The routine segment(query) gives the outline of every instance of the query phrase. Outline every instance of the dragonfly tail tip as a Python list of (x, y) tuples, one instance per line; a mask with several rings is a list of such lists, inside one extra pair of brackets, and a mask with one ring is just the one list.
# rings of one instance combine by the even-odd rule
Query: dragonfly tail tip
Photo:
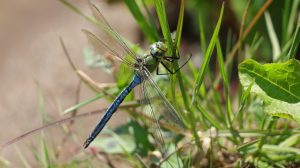
[(84, 143), (83, 146), (85, 150), (88, 146), (89, 146), (92, 141), (89, 137)]
[(83, 146), (85, 150), (89, 145), (88, 143), (84, 143)]

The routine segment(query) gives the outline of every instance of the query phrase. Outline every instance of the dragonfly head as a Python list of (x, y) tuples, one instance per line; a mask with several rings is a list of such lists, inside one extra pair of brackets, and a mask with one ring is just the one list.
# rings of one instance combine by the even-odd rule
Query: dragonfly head
[(159, 58), (164, 56), (168, 49), (167, 45), (164, 43), (160, 41), (159, 41), (155, 43), (150, 46), (150, 54), (154, 57), (155, 57)]

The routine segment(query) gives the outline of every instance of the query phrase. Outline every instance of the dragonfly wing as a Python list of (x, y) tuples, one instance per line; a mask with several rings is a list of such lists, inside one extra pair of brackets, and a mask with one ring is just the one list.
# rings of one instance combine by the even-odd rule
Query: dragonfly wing
[(90, 7), (94, 16), (96, 20), (96, 25), (100, 27), (102, 29), (113, 39), (110, 40), (114, 41), (111, 43), (115, 46), (118, 46), (118, 48), (123, 50), (123, 54), (120, 55), (124, 57), (126, 55), (130, 57), (126, 59), (136, 60), (137, 56), (134, 51), (131, 50), (126, 43), (122, 37), (114, 30), (105, 18), (100, 11), (95, 5), (90, 2)]
[(184, 124), (178, 115), (178, 114), (175, 109), (172, 105), (164, 95), (159, 87), (155, 82), (150, 72), (145, 68), (144, 67), (143, 75), (144, 73), (145, 81), (145, 87), (149, 93), (150, 102), (156, 106), (157, 106), (158, 110), (155, 112), (158, 113), (160, 116), (160, 120), (161, 120), (171, 126), (178, 129), (182, 129), (185, 127)]
[(110, 52), (111, 54), (115, 56), (121, 61), (126, 64), (130, 67), (134, 67), (134, 63), (136, 63), (132, 61), (134, 60), (126, 59), (128, 58), (124, 57), (124, 54), (122, 54), (111, 48), (111, 45), (108, 44), (96, 36), (96, 35), (89, 31), (85, 29), (83, 29), (83, 31), (85, 34), (88, 40), (91, 44), (95, 50), (100, 50), (100, 51), (97, 52), (101, 52), (101, 48), (102, 49), (103, 49)]
[(145, 117), (144, 123), (149, 127), (151, 132), (163, 154), (167, 154), (167, 148), (165, 144), (165, 141), (161, 127), (162, 124), (164, 128), (171, 129), (176, 129), (176, 130), (184, 128), (184, 125), (173, 106), (170, 103), (163, 94), (157, 85), (153, 80), (149, 71), (148, 70), (143, 72), (143, 76), (145, 79), (142, 84), (143, 98), (142, 98), (145, 102), (145, 106), (142, 111)]
[(160, 149), (162, 149), (162, 152), (164, 152), (165, 141), (164, 141), (162, 133), (159, 122), (159, 115), (156, 115), (154, 112), (155, 108), (154, 104), (151, 104), (150, 96), (151, 97), (149, 92), (147, 88), (148, 86), (147, 81), (144, 81), (142, 84), (142, 95), (145, 106), (146, 105), (143, 109), (143, 111), (145, 115), (145, 117), (147, 117), (144, 121), (149, 128), (150, 128), (150, 132), (154, 133), (153, 134), (153, 136), (158, 144)]
[[(160, 116), (156, 113), (154, 111), (158, 112), (157, 111), (157, 107), (159, 107), (153, 101), (151, 97), (152, 97), (152, 95), (150, 91), (149, 86), (150, 83), (147, 80), (142, 83), (142, 88), (144, 104), (146, 104), (147, 105), (143, 108), (143, 112), (145, 116), (147, 116), (146, 120), (143, 120), (146, 125), (149, 129), (149, 132), (153, 134), (152, 135), (162, 154), (163, 158), (168, 157), (169, 150), (165, 143), (165, 139), (164, 139), (162, 131), (160, 125)], [(166, 160), (167, 167), (169, 167), (173, 168), (173, 165), (168, 161), (170, 160)]]

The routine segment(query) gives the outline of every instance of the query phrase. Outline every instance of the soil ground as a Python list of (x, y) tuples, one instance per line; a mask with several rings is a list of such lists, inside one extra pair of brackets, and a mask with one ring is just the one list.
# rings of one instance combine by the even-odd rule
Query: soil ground
[[(41, 122), (39, 108), (38, 90), (41, 90), (45, 98), (45, 110), (47, 115), (53, 121), (62, 118), (58, 109), (65, 109), (74, 104), (76, 88), (78, 84), (78, 79), (68, 63), (64, 55), (59, 42), (59, 36), (62, 36), (75, 63), (79, 67), (91, 76), (95, 80), (99, 82), (112, 82), (112, 78), (100, 70), (89, 70), (84, 63), (83, 56), (83, 49), (88, 44), (84, 35), (81, 31), (82, 28), (87, 28), (96, 33), (99, 31), (77, 14), (70, 10), (58, 1), (20, 0), (13, 0), (9, 1), (0, 1), (0, 92), (2, 96), (0, 98), (0, 143), (2, 144), (19, 135), (40, 126)], [(121, 34), (132, 39), (136, 38), (135, 34), (136, 26), (135, 22), (123, 3), (119, 4), (107, 5), (105, 2), (101, 1), (96, 4), (109, 21), (117, 30)], [(18, 167), (22, 165), (16, 149), (14, 145), (11, 145), (0, 151), (0, 158), (8, 159), (11, 163), (11, 167)], [(76, 121), (77, 127), (81, 129), (81, 135), (79, 141), (83, 141), (100, 116), (96, 116)], [(40, 134), (19, 141), (16, 145), (26, 157), (33, 154), (30, 150), (30, 144), (38, 140)], [(80, 110), (80, 112), (85, 112), (106, 107), (108, 104), (102, 101), (98, 101)], [(84, 100), (95, 95), (88, 89), (82, 86), (80, 99)], [(87, 2), (77, 0), (71, 2), (77, 5), (86, 13), (90, 13)], [(117, 124), (124, 114), (119, 112), (109, 125)], [(57, 137), (53, 137), (55, 130), (47, 129), (45, 131), (46, 135), (51, 135), (53, 139), (60, 138), (58, 132)], [(30, 162), (35, 163), (31, 159)]]

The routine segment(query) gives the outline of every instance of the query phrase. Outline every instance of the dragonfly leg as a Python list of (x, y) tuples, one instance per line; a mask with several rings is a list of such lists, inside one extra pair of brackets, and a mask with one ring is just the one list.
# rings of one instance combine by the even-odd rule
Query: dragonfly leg
[(179, 60), (180, 58), (181, 57), (168, 56), (164, 56), (164, 60), (171, 62), (173, 62), (175, 60)]
[[(161, 66), (157, 66), (156, 71), (156, 75), (167, 75), (169, 73), (160, 73), (159, 68)], [(166, 68), (167, 70), (169, 69), (167, 68)], [(168, 72), (169, 72), (169, 71), (168, 70)]]
[(181, 67), (177, 69), (174, 71), (173, 71), (166, 65), (164, 64), (166, 63), (160, 62), (163, 66), (168, 72), (169, 73), (160, 73), (159, 70), (159, 66), (157, 67), (156, 72), (157, 75), (165, 75), (172, 74), (172, 75), (176, 73), (177, 71), (178, 73), (178, 69), (179, 71)]
[[(186, 65), (189, 60), (191, 59), (192, 55), (191, 53), (187, 61), (179, 67), (173, 71), (169, 68), (168, 67), (164, 62), (160, 62), (166, 69), (170, 74), (174, 74), (178, 72), (182, 67)], [(172, 61), (177, 60), (180, 58), (178, 57), (164, 57), (168, 59), (164, 59), (170, 62), (174, 62)], [(158, 73), (158, 67), (157, 70), (157, 74), (162, 75), (169, 74), (167, 73), (162, 74)]]
[(159, 73), (159, 65), (156, 70), (156, 75), (163, 75)]
[[(161, 62), (161, 63), (167, 71), (171, 74), (175, 74), (180, 68), (176, 69), (178, 70), (173, 71), (169, 68), (168, 67), (168, 66), (164, 64), (166, 63)], [(163, 73), (165, 74), (159, 74), (161, 75), (165, 75), (169, 73)]]

